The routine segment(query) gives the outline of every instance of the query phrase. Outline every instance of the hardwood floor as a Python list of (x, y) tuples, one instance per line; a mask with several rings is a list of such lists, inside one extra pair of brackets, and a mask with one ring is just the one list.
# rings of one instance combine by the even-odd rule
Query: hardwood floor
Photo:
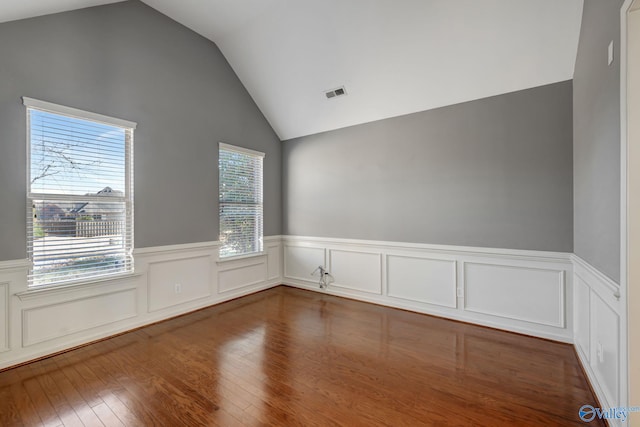
[(0, 426), (251, 426), (255, 425), (350, 426), (429, 426), (559, 426), (582, 425), (577, 410), (586, 403), (598, 407), (571, 346), (476, 326), (285, 287), (279, 287), (138, 330), (50, 358), (0, 373)]

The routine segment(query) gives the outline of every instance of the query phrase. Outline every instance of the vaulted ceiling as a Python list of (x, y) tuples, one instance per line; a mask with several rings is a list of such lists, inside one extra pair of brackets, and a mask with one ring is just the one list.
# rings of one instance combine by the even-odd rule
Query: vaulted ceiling
[[(583, 0), (182, 0), (142, 0), (147, 4), (216, 43), (267, 119), (282, 140), (571, 79), (573, 74), (581, 21)], [(3, 0), (0, 4), (0, 22), (115, 2), (120, 0)], [(328, 99), (325, 91), (345, 86), (347, 95)]]

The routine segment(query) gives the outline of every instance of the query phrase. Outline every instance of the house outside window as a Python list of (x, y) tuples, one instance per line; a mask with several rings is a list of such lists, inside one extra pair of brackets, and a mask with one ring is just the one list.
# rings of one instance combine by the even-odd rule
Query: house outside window
[(23, 102), (27, 109), (28, 176), (27, 189), (27, 232), (28, 256), (32, 264), (28, 278), (29, 287), (50, 286), (75, 282), (90, 281), (133, 272), (133, 133), (136, 123), (24, 97)]
[(220, 258), (225, 258), (262, 252), (263, 246), (263, 163), (264, 153), (226, 144), (219, 143), (219, 188), (220, 254)]

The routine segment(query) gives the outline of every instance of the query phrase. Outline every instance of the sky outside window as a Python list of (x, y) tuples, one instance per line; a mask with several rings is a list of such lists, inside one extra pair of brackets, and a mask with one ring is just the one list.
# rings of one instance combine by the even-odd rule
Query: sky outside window
[(94, 194), (106, 187), (124, 193), (125, 185), (125, 129), (110, 125), (32, 109), (30, 116), (31, 148), (31, 173), (30, 180), (32, 193), (81, 195)]

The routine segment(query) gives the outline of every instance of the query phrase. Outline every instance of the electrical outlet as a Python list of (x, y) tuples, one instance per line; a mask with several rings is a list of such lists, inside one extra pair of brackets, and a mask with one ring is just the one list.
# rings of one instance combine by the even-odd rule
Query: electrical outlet
[(599, 342), (597, 342), (596, 348), (597, 358), (600, 364), (604, 362), (604, 350), (602, 344)]
[(457, 297), (461, 298), (464, 297), (464, 290), (461, 288), (457, 288), (456, 292), (457, 296)]
[(182, 289), (182, 287), (180, 283), (176, 283), (175, 286), (175, 292), (176, 294), (180, 294)]
[(614, 46), (613, 41), (611, 41), (608, 46), (608, 63), (609, 67), (613, 62), (614, 58)]

